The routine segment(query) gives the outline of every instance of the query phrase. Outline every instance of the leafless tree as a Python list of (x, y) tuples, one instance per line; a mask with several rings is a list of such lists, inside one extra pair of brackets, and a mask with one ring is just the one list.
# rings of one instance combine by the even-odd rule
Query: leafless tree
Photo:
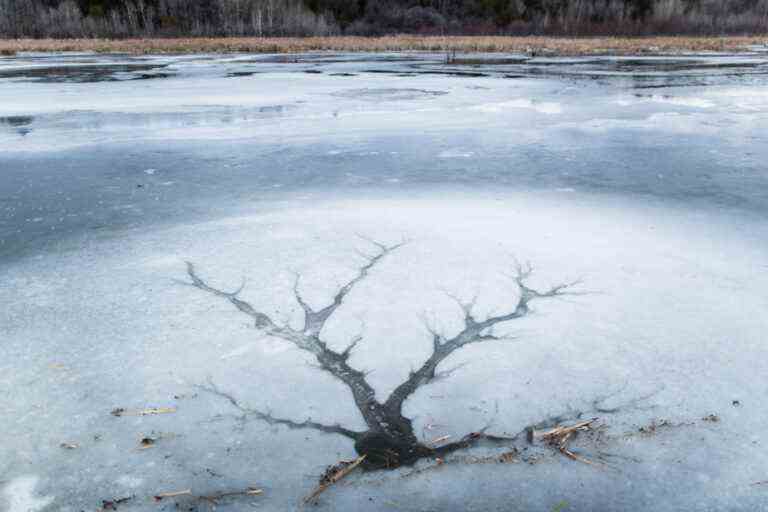
[(491, 0), (480, 2), (473, 0), (366, 0), (364, 9), (355, 7), (360, 3), (349, 0), (127, 0), (76, 2), (72, 0), (0, 0), (0, 37), (108, 37), (165, 36), (319, 36), (342, 33), (364, 35), (396, 34), (406, 32), (429, 34), (524, 34), (537, 33), (559, 35), (680, 34), (765, 33), (768, 22), (768, 0)]
[[(439, 366), (456, 351), (469, 345), (500, 340), (493, 330), (495, 326), (522, 318), (530, 314), (532, 302), (562, 296), (568, 293), (574, 283), (558, 285), (545, 290), (537, 290), (526, 284), (533, 271), (530, 265), (516, 265), (514, 277), (517, 297), (514, 307), (503, 313), (481, 318), (475, 316), (472, 303), (458, 301), (463, 317), (463, 328), (456, 334), (449, 337), (431, 329), (431, 355), (383, 400), (378, 399), (364, 372), (350, 365), (349, 358), (361, 337), (356, 337), (341, 351), (332, 349), (323, 338), (323, 330), (327, 322), (342, 305), (354, 288), (372, 272), (378, 264), (404, 244), (387, 245), (374, 242), (377, 251), (372, 255), (365, 255), (366, 261), (352, 278), (340, 287), (329, 303), (321, 308), (314, 308), (302, 297), (298, 276), (293, 291), (296, 301), (303, 311), (303, 325), (298, 329), (286, 324), (278, 324), (268, 315), (240, 297), (243, 287), (231, 292), (214, 287), (201, 277), (193, 263), (187, 261), (187, 272), (191, 286), (228, 302), (252, 321), (255, 328), (266, 334), (283, 340), (313, 355), (322, 369), (346, 385), (367, 427), (366, 431), (357, 431), (338, 425), (327, 425), (308, 420), (302, 422), (276, 417), (269, 412), (244, 407), (232, 394), (221, 390), (211, 382), (203, 388), (226, 399), (244, 414), (272, 424), (284, 425), (290, 428), (306, 428), (344, 436), (354, 440), (357, 453), (365, 456), (367, 468), (393, 468), (405, 464), (411, 464), (420, 458), (440, 456), (483, 442), (502, 442), (514, 439), (488, 435), (483, 431), (470, 433), (459, 441), (438, 447), (430, 447), (416, 437), (411, 419), (403, 416), (403, 406), (407, 399), (421, 388), (446, 374), (438, 371)], [(553, 423), (563, 418), (552, 418)]]

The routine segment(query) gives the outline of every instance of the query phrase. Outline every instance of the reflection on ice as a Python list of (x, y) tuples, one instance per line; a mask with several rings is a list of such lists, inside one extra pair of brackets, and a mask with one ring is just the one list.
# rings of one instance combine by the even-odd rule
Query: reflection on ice
[[(15, 100), (0, 103), (0, 143), (18, 151), (34, 151), (146, 139), (169, 140), (253, 139), (262, 142), (283, 138), (290, 132), (294, 141), (332, 137), (353, 138), (375, 127), (378, 134), (445, 129), (483, 130), (494, 134), (504, 130), (545, 131), (548, 140), (558, 140), (558, 122), (576, 125), (609, 115), (609, 125), (640, 124), (651, 115), (687, 114), (696, 109), (710, 109), (714, 119), (724, 119), (733, 136), (743, 136), (741, 115), (765, 109), (766, 97), (759, 92), (766, 68), (765, 55), (619, 58), (535, 58), (468, 55), (449, 65), (440, 54), (342, 55), (308, 54), (292, 56), (155, 56), (147, 57), (105, 56), (24, 56), (0, 59), (0, 93)], [(22, 77), (92, 82), (97, 74), (109, 82), (89, 84), (90, 94), (81, 94), (80, 83), (59, 83), (55, 89), (46, 81), (27, 82)], [(35, 116), (34, 128), (20, 127), (9, 121)], [(163, 76), (165, 80), (148, 80), (140, 87), (122, 81)], [(631, 90), (663, 88), (664, 92), (632, 95)], [(331, 134), (325, 129), (331, 121), (335, 126)], [(323, 72), (308, 77), (304, 71)]]

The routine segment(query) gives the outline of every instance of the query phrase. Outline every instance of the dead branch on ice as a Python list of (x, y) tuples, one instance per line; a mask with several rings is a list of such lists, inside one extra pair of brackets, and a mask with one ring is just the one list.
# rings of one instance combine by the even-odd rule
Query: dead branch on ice
[(570, 426), (559, 426), (539, 434), (535, 430), (531, 430), (529, 439), (533, 439), (540, 438), (545, 441), (551, 446), (555, 447), (558, 451), (570, 459), (591, 465), (595, 465), (595, 463), (576, 454), (569, 449), (569, 442), (580, 432), (593, 430), (592, 426), (599, 418), (593, 418), (586, 421), (582, 421)]
[(181, 496), (189, 495), (193, 494), (191, 489), (185, 489), (187, 490), (160, 493), (154, 496), (155, 501), (161, 501), (166, 498), (173, 498)]
[(317, 497), (331, 486), (339, 481), (348, 475), (358, 467), (365, 459), (367, 455), (363, 455), (351, 461), (343, 461), (327, 469), (325, 474), (320, 478), (320, 483), (311, 494), (304, 499), (304, 503), (308, 503), (316, 499)]
[(191, 489), (187, 489), (180, 491), (168, 492), (160, 493), (154, 496), (154, 500), (158, 502), (168, 498), (176, 498), (190, 496), (193, 500), (206, 501), (214, 505), (218, 504), (218, 501), (229, 497), (252, 496), (258, 496), (263, 494), (263, 490), (255, 487), (249, 487), (245, 490), (227, 491), (206, 495), (194, 496)]
[(263, 490), (253, 487), (248, 488), (248, 489), (237, 491), (222, 492), (210, 495), (199, 496), (195, 499), (206, 501), (214, 505), (218, 504), (218, 501), (230, 497), (253, 496), (258, 496), (263, 494)]
[(130, 410), (119, 407), (112, 410), (110, 414), (117, 417), (126, 416), (143, 416), (173, 413), (177, 411), (176, 407), (163, 407), (149, 408), (137, 410)]

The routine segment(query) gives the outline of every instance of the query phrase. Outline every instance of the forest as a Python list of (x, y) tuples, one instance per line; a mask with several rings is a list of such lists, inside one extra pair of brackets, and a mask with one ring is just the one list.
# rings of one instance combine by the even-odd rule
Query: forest
[(0, 38), (86, 38), (169, 37), (192, 36), (218, 37), (231, 36), (300, 36), (417, 34), (432, 35), (642, 35), (665, 34), (761, 34), (768, 31), (768, 0), (0, 0)]

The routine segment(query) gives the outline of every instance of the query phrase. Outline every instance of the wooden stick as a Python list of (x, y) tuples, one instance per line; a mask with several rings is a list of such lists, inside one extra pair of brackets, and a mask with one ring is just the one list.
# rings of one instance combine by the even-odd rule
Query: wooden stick
[(149, 408), (141, 410), (129, 410), (122, 408), (117, 408), (112, 410), (111, 414), (118, 417), (123, 416), (127, 416), (131, 415), (136, 416), (142, 416), (162, 414), (169, 413), (173, 413), (177, 411), (176, 407), (159, 407), (157, 408)]
[(135, 413), (140, 416), (151, 415), (161, 414), (168, 413), (172, 413), (176, 412), (176, 407), (161, 407), (159, 408), (151, 408), (142, 410)]
[(154, 498), (156, 501), (160, 501), (165, 498), (169, 498), (181, 496), (186, 495), (191, 495), (192, 493), (191, 489), (186, 489), (186, 490), (171, 492), (166, 492), (155, 495)]
[(450, 435), (446, 435), (439, 437), (430, 441), (429, 444), (433, 446), (434, 446), (441, 443), (445, 441), (451, 437)]
[(360, 465), (365, 459), (367, 455), (362, 455), (343, 468), (338, 471), (328, 479), (328, 482), (320, 484), (308, 497), (304, 499), (304, 503), (308, 503), (316, 498), (331, 486), (345, 477)]
[(241, 496), (257, 496), (263, 494), (263, 489), (249, 488), (242, 491), (237, 491), (223, 492), (216, 494), (204, 496), (199, 496), (197, 499), (207, 501), (213, 504), (216, 504), (218, 500), (228, 497)]

